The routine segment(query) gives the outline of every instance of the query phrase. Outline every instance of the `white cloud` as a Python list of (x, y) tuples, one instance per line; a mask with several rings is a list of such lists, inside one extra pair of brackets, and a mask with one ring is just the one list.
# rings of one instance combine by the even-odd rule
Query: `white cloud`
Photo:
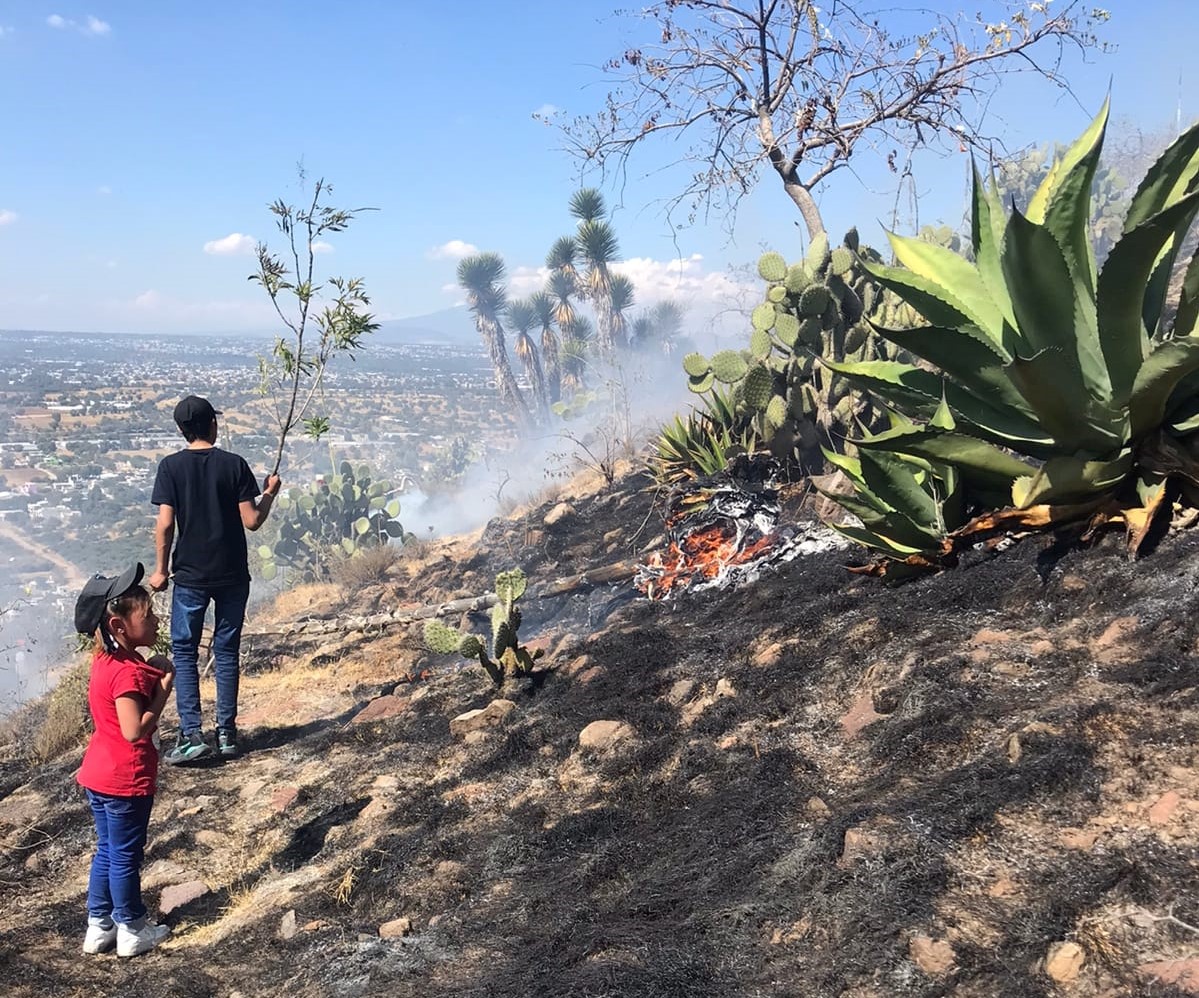
[(431, 259), (452, 259), (459, 260), (479, 252), (478, 247), (470, 243), (457, 239), (453, 239), (441, 245), (427, 251), (426, 256)]
[(321, 240), (316, 240), (311, 243), (311, 248), (314, 254), (330, 253), (334, 252), (334, 247), (328, 242)]
[(532, 111), (532, 117), (547, 124), (551, 123), (551, 119), (562, 113), (562, 109), (551, 103), (545, 103)]
[(252, 236), (234, 232), (225, 237), (206, 242), (202, 248), (205, 253), (213, 255), (245, 255), (253, 252), (257, 241)]
[(616, 264), (611, 269), (630, 278), (635, 285), (637, 305), (648, 305), (667, 299), (673, 299), (689, 305), (704, 304), (728, 305), (743, 298), (747, 290), (752, 290), (751, 286), (726, 272), (704, 270), (702, 254), (694, 254), (689, 257), (661, 261), (648, 258), (632, 258)]
[(510, 271), (507, 286), (510, 297), (521, 298), (526, 297), (535, 293), (543, 288), (549, 275), (548, 268), (543, 267), (518, 266)]
[(0, 226), (6, 226), (16, 221), (18, 217), (17, 213), (7, 209), (0, 209)]
[(133, 304), (137, 309), (150, 310), (157, 309), (162, 305), (164, 300), (162, 294), (152, 289), (146, 291), (139, 295), (134, 299)]
[(0, 38), (10, 35), (14, 32), (13, 28), (0, 25)]
[(89, 14), (85, 21), (81, 22), (66, 18), (58, 14), (52, 14), (46, 18), (47, 25), (58, 30), (73, 30), (86, 35), (102, 36), (107, 35), (111, 32), (111, 24)]
[(106, 185), (100, 185), (97, 189), (97, 193), (103, 196), (107, 196), (112, 194), (112, 190), (110, 186)]

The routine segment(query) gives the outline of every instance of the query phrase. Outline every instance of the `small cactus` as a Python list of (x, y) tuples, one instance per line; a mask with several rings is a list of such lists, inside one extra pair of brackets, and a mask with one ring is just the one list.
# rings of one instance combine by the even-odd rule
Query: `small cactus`
[(475, 635), (461, 633), (436, 619), (427, 620), (424, 629), (424, 641), (429, 650), (441, 654), (457, 652), (463, 657), (478, 660), (497, 687), (502, 686), (506, 678), (532, 673), (534, 663), (542, 656), (542, 649), (531, 651), (519, 644), (518, 633), (522, 617), (516, 603), (527, 589), (527, 578), (520, 568), (498, 573), (495, 580), (495, 589), (498, 601), (492, 608), (492, 651), (489, 656), (485, 642)]

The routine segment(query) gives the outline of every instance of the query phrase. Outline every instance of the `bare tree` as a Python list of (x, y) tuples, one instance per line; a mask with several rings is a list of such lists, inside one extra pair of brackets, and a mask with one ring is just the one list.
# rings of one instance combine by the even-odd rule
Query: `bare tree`
[(657, 0), (638, 14), (650, 23), (656, 43), (627, 50), (604, 67), (617, 80), (602, 110), (563, 125), (570, 149), (587, 165), (622, 174), (633, 151), (653, 137), (670, 138), (686, 144), (679, 160), (697, 166), (686, 188), (671, 201), (672, 208), (687, 204), (692, 220), (699, 211), (734, 209), (756, 182), (763, 167), (769, 167), (799, 211), (811, 236), (825, 230), (813, 191), (865, 146), (883, 156), (894, 171), (899, 150), (943, 141), (988, 149), (993, 142), (982, 130), (987, 103), (1006, 75), (1029, 71), (1065, 88), (1061, 70), (1065, 51), (1102, 48), (1096, 32), (1110, 15), (1081, 1), (991, 0), (992, 17), (893, 7), (864, 0), (690, 0)]

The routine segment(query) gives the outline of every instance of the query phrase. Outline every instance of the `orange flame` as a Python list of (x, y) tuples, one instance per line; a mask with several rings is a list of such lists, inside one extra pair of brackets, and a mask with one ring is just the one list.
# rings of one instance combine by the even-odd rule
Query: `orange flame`
[(663, 599), (677, 588), (685, 588), (694, 582), (714, 579), (729, 566), (742, 564), (752, 561), (775, 544), (776, 536), (768, 533), (745, 547), (740, 547), (740, 533), (734, 525), (715, 524), (705, 529), (693, 531), (682, 538), (681, 545), (673, 540), (664, 554), (652, 554), (645, 564), (648, 569), (661, 569), (639, 586), (650, 599)]

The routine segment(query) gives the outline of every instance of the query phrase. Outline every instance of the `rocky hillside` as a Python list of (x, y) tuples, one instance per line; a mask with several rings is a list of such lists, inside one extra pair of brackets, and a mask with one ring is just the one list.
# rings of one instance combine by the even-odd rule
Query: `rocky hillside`
[(522, 639), (536, 638), (553, 670), (495, 692), (479, 668), (421, 652), (417, 626), (388, 625), (319, 640), (262, 636), (252, 644), (242, 703), (248, 754), (226, 765), (164, 772), (145, 867), (146, 894), (175, 932), (163, 950), (133, 961), (79, 956), (92, 828), (72, 779), (79, 749), (34, 767), (13, 740), (0, 761), (0, 978), (4, 995), (349, 996), (786, 996), (864, 998), (899, 996), (1174, 996), (1199, 994), (1199, 617), (1199, 531), (1169, 537), (1149, 560), (1129, 564), (1114, 538), (1086, 551), (1040, 538), (972, 559), (959, 570), (891, 589), (844, 571), (852, 551), (805, 555), (743, 588), (646, 600), (627, 580), (551, 585), (661, 545), (661, 503), (644, 478), (630, 476), (609, 487), (547, 504), (396, 564), (385, 582), (356, 591), (348, 607), (331, 587), (289, 593), (254, 629), (278, 632), (297, 619), (373, 613), (484, 593), (497, 570), (519, 565), (530, 575)]

